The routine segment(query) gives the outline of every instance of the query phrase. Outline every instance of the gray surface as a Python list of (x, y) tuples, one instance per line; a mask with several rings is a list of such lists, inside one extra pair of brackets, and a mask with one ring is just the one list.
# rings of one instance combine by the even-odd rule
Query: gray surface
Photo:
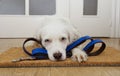
[(7, 15), (24, 15), (25, 13), (25, 0), (0, 0), (0, 15), (4, 15), (2, 14)]
[(30, 0), (30, 10), (29, 14), (32, 15), (52, 15), (56, 13), (56, 0)]
[(83, 12), (84, 10), (83, 15), (97, 15), (97, 10), (98, 0), (84, 0), (84, 5)]

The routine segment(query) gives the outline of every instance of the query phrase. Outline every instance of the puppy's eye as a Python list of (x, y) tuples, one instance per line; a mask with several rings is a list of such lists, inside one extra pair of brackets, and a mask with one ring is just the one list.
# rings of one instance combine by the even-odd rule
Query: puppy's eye
[(63, 37), (62, 36), (61, 41), (65, 41), (66, 39), (67, 38)]
[(48, 43), (52, 41), (48, 39), (44, 39), (46, 40), (44, 42)]

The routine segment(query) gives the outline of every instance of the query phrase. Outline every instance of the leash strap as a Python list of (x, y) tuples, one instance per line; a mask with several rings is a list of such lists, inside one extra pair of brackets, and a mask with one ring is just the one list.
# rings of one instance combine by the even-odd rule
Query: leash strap
[[(92, 40), (91, 42), (86, 45), (87, 46), (82, 49), (89, 55), (87, 56), (96, 56), (103, 52), (106, 46), (106, 45), (102, 40), (96, 39), (97, 40)], [(95, 44), (98, 44), (96, 43), (101, 43), (101, 47), (99, 47), (99, 49), (94, 52), (90, 53), (93, 49)]]
[[(72, 56), (72, 54), (71, 50), (76, 47), (80, 45), (86, 41), (87, 40), (88, 40), (92, 41), (93, 39), (89, 36), (84, 36), (80, 38), (72, 43), (73, 44), (68, 45), (68, 47), (66, 49), (66, 53), (68, 58)], [(92, 51), (92, 50), (94, 47), (94, 46), (90, 48), (89, 47), (89, 52), (87, 52), (87, 54)]]
[(40, 43), (37, 39), (33, 38), (29, 38), (25, 40), (23, 44), (23, 51), (30, 56), (32, 56), (32, 54), (27, 51), (25, 47), (26, 42), (30, 41), (34, 41), (38, 43), (39, 45)]
[(34, 41), (38, 43), (39, 45), (40, 43), (41, 42), (34, 38), (29, 38), (25, 40), (23, 44), (23, 49), (25, 53), (34, 58), (39, 59), (48, 59), (47, 50), (46, 50), (43, 48), (36, 48), (32, 50), (32, 53), (28, 52), (26, 48), (25, 49), (25, 44), (29, 41)]
[(48, 59), (48, 57), (47, 50), (46, 50), (43, 48), (36, 48), (32, 50), (32, 56), (36, 58), (37, 59)]
[[(96, 56), (103, 52), (106, 46), (106, 45), (102, 40), (98, 39), (93, 40), (92, 37), (88, 36), (83, 36), (85, 37), (82, 37), (74, 42), (68, 46), (66, 50), (67, 52), (67, 57), (71, 57), (72, 55), (71, 50), (76, 47), (80, 45), (86, 41), (89, 40), (91, 41), (83, 48), (83, 52), (84, 50), (86, 52), (88, 56)], [(95, 45), (96, 44), (98, 43), (101, 43), (101, 45), (98, 50), (97, 50), (94, 52), (92, 52)]]
[[(88, 55), (89, 56), (94, 56), (98, 55), (103, 52), (106, 46), (106, 44), (101, 40), (97, 39), (93, 40), (90, 36), (86, 36), (82, 37), (77, 40), (71, 44), (66, 48), (67, 57), (71, 57), (72, 55), (72, 54), (71, 50), (79, 45), (80, 45), (86, 41), (86, 40), (90, 40), (90, 41), (83, 49)], [(47, 50), (43, 48), (36, 48), (32, 50), (32, 53), (28, 52), (25, 47), (26, 42), (30, 41), (34, 41), (38, 43), (39, 45), (40, 43), (41, 42), (34, 38), (29, 38), (25, 40), (23, 44), (23, 48), (24, 52), (30, 56), (35, 57), (37, 59), (48, 59), (48, 57)], [(99, 49), (93, 52), (92, 52), (95, 45), (96, 44), (98, 43), (101, 43), (101, 45)]]
[(90, 41), (94, 40), (89, 36), (85, 36), (83, 37), (82, 37), (77, 40), (71, 44), (69, 45), (68, 46), (66, 50), (67, 52), (80, 45), (86, 41), (87, 40), (92, 40)]

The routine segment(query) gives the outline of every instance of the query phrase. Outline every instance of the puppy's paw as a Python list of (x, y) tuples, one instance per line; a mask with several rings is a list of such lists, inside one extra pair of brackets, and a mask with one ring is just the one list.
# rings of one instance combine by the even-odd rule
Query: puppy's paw
[(87, 61), (88, 57), (86, 53), (85, 52), (78, 49), (74, 49), (73, 54), (71, 58), (73, 61), (83, 62)]

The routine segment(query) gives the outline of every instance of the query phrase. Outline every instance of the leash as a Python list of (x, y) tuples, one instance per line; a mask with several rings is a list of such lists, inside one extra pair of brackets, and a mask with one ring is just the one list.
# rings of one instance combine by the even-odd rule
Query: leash
[[(72, 55), (72, 54), (71, 50), (76, 47), (80, 45), (86, 41), (89, 40), (91, 41), (83, 48), (83, 52), (84, 50), (86, 52), (88, 56), (96, 56), (102, 53), (106, 47), (106, 45), (102, 40), (98, 39), (92, 39), (92, 37), (88, 36), (84, 36), (75, 41), (71, 44), (67, 46), (66, 51), (66, 53), (67, 57), (71, 57)], [(48, 59), (48, 57), (47, 50), (44, 48), (36, 48), (32, 50), (32, 53), (28, 52), (26, 48), (25, 49), (25, 44), (29, 41), (34, 41), (39, 44), (41, 44), (40, 41), (36, 40), (38, 39), (33, 38), (29, 38), (25, 40), (23, 44), (23, 51), (30, 56), (37, 59)], [(97, 50), (93, 52), (92, 52), (94, 48), (95, 44), (98, 44), (96, 43), (101, 43), (101, 45), (98, 50)]]

